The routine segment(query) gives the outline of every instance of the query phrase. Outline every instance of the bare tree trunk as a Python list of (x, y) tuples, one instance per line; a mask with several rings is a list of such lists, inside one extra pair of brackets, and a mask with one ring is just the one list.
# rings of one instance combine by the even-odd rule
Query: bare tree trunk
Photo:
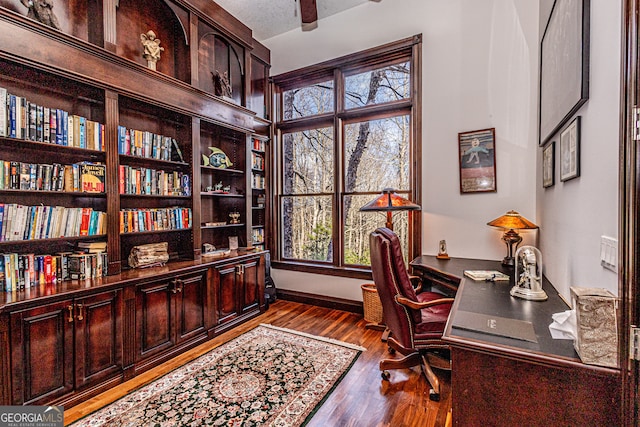
[[(285, 198), (282, 204), (282, 215), (283, 221), (282, 225), (283, 229), (281, 234), (282, 240), (282, 255), (285, 257), (293, 257), (293, 198)], [(293, 188), (294, 176), (293, 136), (292, 134), (285, 134), (283, 137), (283, 160), (284, 170), (283, 172), (284, 188), (289, 190)], [(286, 91), (283, 106), (285, 113), (285, 117), (290, 116), (293, 108), (294, 95), (293, 91)]]

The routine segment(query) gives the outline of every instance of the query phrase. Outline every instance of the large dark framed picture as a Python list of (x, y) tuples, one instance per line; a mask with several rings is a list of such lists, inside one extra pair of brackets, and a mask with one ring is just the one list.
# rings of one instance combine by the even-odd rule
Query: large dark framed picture
[(459, 145), (459, 157), (460, 193), (491, 192), (497, 191), (496, 178), (495, 145), (495, 128), (466, 132), (458, 133)]
[(539, 130), (539, 144), (543, 145), (553, 137), (567, 122), (587, 100), (589, 96), (589, 76), (590, 0), (555, 0), (540, 46)]

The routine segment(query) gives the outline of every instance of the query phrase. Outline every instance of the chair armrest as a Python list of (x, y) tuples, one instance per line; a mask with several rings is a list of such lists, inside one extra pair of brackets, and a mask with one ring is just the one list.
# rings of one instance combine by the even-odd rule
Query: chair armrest
[(395, 300), (400, 304), (415, 310), (443, 304), (448, 303), (453, 303), (455, 298), (440, 298), (435, 300), (422, 302), (416, 302), (404, 297), (396, 295)]
[(409, 275), (409, 278), (412, 285), (416, 293), (420, 293), (422, 290), (423, 282), (421, 277), (413, 275)]

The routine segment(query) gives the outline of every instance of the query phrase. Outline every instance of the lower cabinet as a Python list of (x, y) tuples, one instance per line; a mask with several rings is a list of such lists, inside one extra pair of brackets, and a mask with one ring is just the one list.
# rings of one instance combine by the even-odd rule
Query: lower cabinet
[(260, 254), (251, 255), (198, 266), (153, 278), (116, 282), (109, 285), (109, 290), (84, 288), (42, 300), (30, 299), (0, 307), (0, 366), (5, 367), (0, 373), (0, 405), (34, 405), (57, 404), (72, 406), (144, 371), (260, 313), (264, 308), (264, 257)]
[(232, 262), (212, 267), (212, 278), (215, 292), (216, 324), (221, 325), (235, 321), (245, 314), (259, 310), (263, 296), (260, 283), (264, 283), (264, 268), (261, 264), (261, 257), (255, 257), (238, 262)]
[(121, 289), (81, 298), (70, 299), (10, 313), (12, 376), (12, 404), (41, 404), (61, 397), (73, 391), (118, 375), (122, 369), (122, 294)]
[(136, 331), (135, 335), (136, 349), (135, 361), (139, 362), (164, 353), (185, 341), (193, 339), (199, 335), (206, 337), (207, 329), (205, 323), (205, 314), (207, 307), (205, 295), (207, 287), (206, 269), (195, 273), (136, 286)]

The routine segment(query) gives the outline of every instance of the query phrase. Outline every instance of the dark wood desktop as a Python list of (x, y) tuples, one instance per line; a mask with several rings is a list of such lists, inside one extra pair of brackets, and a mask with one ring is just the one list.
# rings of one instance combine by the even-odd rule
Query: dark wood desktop
[[(455, 258), (440, 260), (433, 256), (421, 256), (410, 262), (414, 274), (421, 276), (425, 282), (446, 292), (456, 292), (455, 300), (443, 338), (451, 345), (452, 367), (452, 412), (454, 425), (475, 425), (606, 426), (619, 425), (621, 419), (620, 408), (621, 370), (583, 364), (574, 349), (572, 340), (552, 340), (548, 327), (552, 320), (552, 314), (569, 309), (550, 282), (544, 279), (543, 287), (549, 298), (545, 301), (528, 301), (510, 296), (509, 291), (513, 285), (513, 269), (503, 267), (499, 261), (478, 260)], [(458, 328), (453, 326), (461, 312), (471, 312), (531, 322), (535, 331), (537, 343)], [(498, 270), (512, 276), (509, 282), (475, 281), (464, 276), (464, 270)]]

